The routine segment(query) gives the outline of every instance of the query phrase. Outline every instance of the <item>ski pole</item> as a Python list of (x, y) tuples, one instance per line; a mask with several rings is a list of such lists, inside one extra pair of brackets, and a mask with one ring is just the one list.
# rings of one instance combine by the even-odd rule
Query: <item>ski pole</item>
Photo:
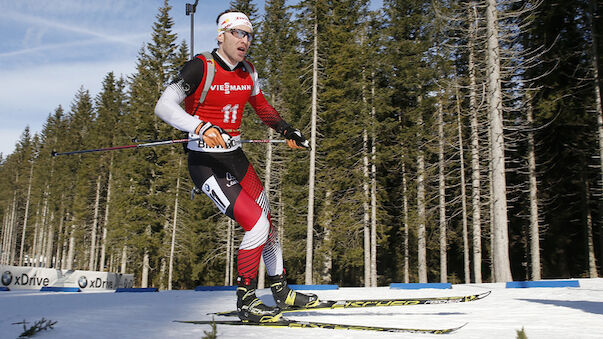
[[(284, 139), (243, 139), (238, 142), (243, 143), (283, 143), (287, 141)], [(145, 142), (154, 142), (169, 141), (167, 140), (140, 140), (136, 138), (135, 138), (131, 140), (133, 141), (132, 142), (140, 143)], [(194, 139), (183, 139), (190, 141), (198, 140), (200, 139), (196, 138)]]
[(239, 141), (242, 143), (284, 143), (287, 141), (283, 139), (244, 139)]
[(104, 148), (94, 149), (81, 150), (66, 152), (60, 152), (52, 151), (51, 154), (53, 156), (78, 154), (96, 152), (108, 151), (126, 149), (136, 148), (149, 147), (179, 143), (183, 143), (191, 141), (199, 140), (199, 138), (195, 138), (191, 139), (175, 139), (171, 140), (155, 141), (146, 143), (129, 145), (117, 146)]
[[(60, 152), (52, 151), (50, 156), (68, 155), (88, 153), (97, 152), (117, 150), (137, 148), (150, 147), (173, 144), (190, 142), (200, 140), (200, 138), (186, 138), (184, 139), (175, 139), (154, 141), (143, 143), (139, 143), (131, 145), (126, 145), (95, 149), (80, 150), (67, 152)], [(239, 141), (242, 143), (282, 143), (286, 140), (265, 139), (261, 140), (253, 140), (245, 139)], [(133, 142), (137, 142), (138, 140), (134, 138)]]

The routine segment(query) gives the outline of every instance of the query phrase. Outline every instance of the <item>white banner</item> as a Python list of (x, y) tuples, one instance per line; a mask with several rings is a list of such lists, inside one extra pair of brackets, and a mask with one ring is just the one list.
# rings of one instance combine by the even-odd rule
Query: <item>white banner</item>
[(22, 266), (14, 266), (0, 265), (0, 286), (5, 286), (11, 289), (35, 289), (39, 290), (43, 287), (76, 287), (84, 291), (114, 290), (118, 288), (131, 288), (133, 285), (133, 274), (124, 274), (93, 271), (69, 270), (62, 270)]

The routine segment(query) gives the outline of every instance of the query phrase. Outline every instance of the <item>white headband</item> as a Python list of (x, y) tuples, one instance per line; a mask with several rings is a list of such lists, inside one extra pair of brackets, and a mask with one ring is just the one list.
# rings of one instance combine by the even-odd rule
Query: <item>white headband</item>
[(220, 16), (218, 22), (218, 34), (223, 34), (227, 30), (233, 28), (237, 26), (246, 26), (253, 30), (252, 24), (248, 18), (244, 13), (238, 12), (229, 12)]

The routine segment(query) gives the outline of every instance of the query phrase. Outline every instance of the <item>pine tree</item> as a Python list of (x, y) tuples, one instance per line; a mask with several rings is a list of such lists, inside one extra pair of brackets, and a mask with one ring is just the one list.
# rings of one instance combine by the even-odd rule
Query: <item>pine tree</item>
[[(131, 158), (126, 168), (122, 168), (127, 175), (130, 183), (127, 195), (132, 204), (127, 215), (128, 235), (128, 247), (135, 249), (134, 258), (142, 263), (142, 271), (140, 272), (141, 286), (146, 287), (154, 282), (150, 270), (152, 266), (158, 265), (158, 251), (161, 241), (163, 227), (167, 213), (167, 195), (163, 194), (167, 188), (162, 178), (163, 174), (170, 171), (170, 151), (167, 147), (142, 150)], [(168, 84), (178, 66), (174, 61), (176, 48), (176, 35), (172, 33), (173, 21), (169, 14), (171, 7), (166, 0), (156, 16), (156, 21), (153, 25), (152, 42), (148, 43), (140, 50), (137, 62), (137, 72), (132, 76), (129, 92), (129, 104), (126, 125), (135, 136), (146, 139), (156, 140), (166, 135), (172, 135), (173, 129), (153, 114), (154, 106), (163, 90)]]
[[(96, 141), (104, 147), (116, 146), (119, 143), (126, 142), (125, 138), (127, 131), (123, 130), (123, 117), (125, 113), (126, 98), (125, 95), (125, 79), (116, 79), (112, 71), (105, 76), (103, 81), (102, 90), (95, 99), (95, 108), (97, 115), (94, 132)], [(103, 225), (99, 229), (98, 251), (94, 251), (98, 261), (98, 270), (105, 271), (107, 249), (115, 246), (108, 246), (108, 242), (113, 236), (110, 232), (117, 226), (119, 219), (115, 214), (112, 208), (111, 191), (116, 186), (114, 175), (116, 164), (126, 155), (113, 152), (108, 152), (96, 155), (99, 161), (98, 173), (102, 180), (101, 185), (102, 202), (99, 219), (99, 225)]]
[[(43, 129), (38, 138), (38, 155), (35, 160), (34, 175), (33, 204), (35, 213), (32, 217), (33, 228), (28, 236), (29, 244), (28, 257), (38, 261), (40, 250), (39, 241), (43, 230), (41, 217), (44, 213), (40, 211), (44, 204), (49, 198), (57, 206), (69, 206), (69, 211), (72, 211), (71, 204), (74, 179), (74, 170), (78, 165), (79, 159), (73, 158), (57, 159), (51, 156), (51, 151), (73, 149), (70, 140), (72, 134), (68, 133), (68, 117), (60, 105), (47, 119)], [(68, 217), (64, 210), (58, 211), (54, 219), (57, 224), (64, 222)], [(66, 261), (57, 260), (57, 266), (67, 265)], [(69, 222), (72, 222), (73, 213), (69, 213)], [(52, 172), (52, 178), (48, 177)], [(31, 266), (35, 262), (30, 262)]]
[(430, 91), (430, 80), (434, 78), (433, 70), (423, 60), (430, 45), (429, 35), (430, 1), (384, 1), (386, 16), (386, 33), (389, 39), (385, 47), (384, 57), (389, 68), (389, 84), (391, 113), (389, 119), (399, 125), (392, 131), (397, 137), (390, 146), (396, 159), (404, 162), (405, 169), (410, 173), (416, 173), (416, 184), (409, 188), (408, 192), (416, 196), (415, 203), (417, 208), (408, 212), (413, 216), (411, 223), (418, 225), (411, 236), (416, 233), (418, 269), (418, 282), (428, 282), (428, 267), (427, 236), (430, 231), (430, 221), (427, 216), (427, 196), (425, 180), (429, 179), (427, 151), (431, 121), (425, 111), (432, 111), (430, 100), (426, 94)]
[[(294, 126), (301, 127), (297, 121), (299, 115), (292, 113), (287, 104), (286, 95), (296, 95), (292, 93), (300, 86), (294, 74), (299, 70), (289, 66), (285, 60), (299, 60), (299, 56), (295, 49), (297, 42), (291, 23), (291, 14), (287, 11), (284, 0), (266, 1), (265, 12), (262, 22), (258, 27), (253, 49), (255, 60), (254, 64), (262, 80), (262, 90), (263, 94), (284, 119)], [(285, 219), (280, 212), (285, 206), (283, 202), (278, 199), (282, 192), (283, 186), (284, 165), (293, 160), (296, 152), (292, 152), (287, 148), (277, 145), (268, 144), (264, 147), (249, 147), (246, 151), (252, 158), (262, 177), (271, 207), (271, 223), (278, 229), (280, 235), (284, 234), (284, 223)], [(252, 120), (251, 124), (246, 124), (246, 136), (253, 138), (273, 139), (277, 138), (276, 132), (260, 123), (252, 113), (245, 119)], [(258, 286), (263, 286), (263, 265), (261, 265)], [(282, 85), (285, 83), (291, 83), (291, 87)], [(290, 266), (291, 275), (296, 274)], [(280, 239), (281, 244), (284, 245), (284, 239)]]
[[(68, 208), (72, 214), (72, 225), (74, 229), (71, 235), (75, 241), (73, 249), (74, 259), (78, 262), (76, 267), (91, 269), (93, 258), (88, 254), (94, 251), (97, 221), (93, 212), (98, 206), (95, 205), (96, 188), (98, 179), (97, 175), (98, 157), (86, 155), (80, 155), (75, 157), (72, 170), (75, 175), (75, 179), (68, 191), (71, 203)], [(65, 138), (74, 143), (71, 149), (88, 149), (93, 147), (95, 142), (91, 134), (92, 126), (95, 116), (92, 99), (88, 90), (81, 88), (76, 94), (72, 103), (70, 111), (67, 117), (67, 124), (68, 132)], [(51, 206), (44, 208), (42, 215), (46, 217), (41, 224), (50, 228), (56, 226), (47, 222)], [(51, 190), (53, 197), (60, 195), (59, 191)], [(54, 181), (52, 169), (49, 178), (50, 182)], [(48, 206), (48, 202), (44, 201), (44, 206)], [(73, 159), (57, 159), (59, 161)], [(64, 171), (62, 175), (69, 175)]]
[(592, 78), (592, 62), (588, 56), (592, 55), (591, 35), (588, 17), (590, 1), (574, 1), (570, 2), (554, 1), (542, 3), (532, 29), (522, 32), (522, 41), (526, 48), (535, 48), (540, 45), (548, 47), (539, 64), (526, 72), (526, 78), (535, 79), (532, 86), (538, 90), (533, 96), (536, 161), (544, 169), (540, 177), (540, 194), (544, 206), (542, 218), (546, 233), (541, 234), (542, 276), (575, 276), (589, 271), (588, 237), (589, 211), (593, 222), (600, 226), (593, 225), (593, 229), (601, 229), (600, 199), (592, 199), (593, 189), (600, 179), (599, 164), (592, 156), (598, 157), (598, 150), (594, 141), (598, 132), (593, 108), (595, 101), (593, 82), (583, 80)]

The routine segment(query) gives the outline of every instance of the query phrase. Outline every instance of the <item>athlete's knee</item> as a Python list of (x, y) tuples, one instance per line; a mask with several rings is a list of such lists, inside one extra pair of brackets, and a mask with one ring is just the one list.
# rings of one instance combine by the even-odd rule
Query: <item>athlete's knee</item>
[(261, 213), (260, 217), (258, 219), (251, 229), (244, 229), (246, 231), (241, 244), (240, 249), (252, 249), (261, 246), (265, 245), (268, 239), (270, 232), (270, 223), (265, 213)]

